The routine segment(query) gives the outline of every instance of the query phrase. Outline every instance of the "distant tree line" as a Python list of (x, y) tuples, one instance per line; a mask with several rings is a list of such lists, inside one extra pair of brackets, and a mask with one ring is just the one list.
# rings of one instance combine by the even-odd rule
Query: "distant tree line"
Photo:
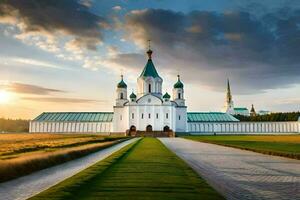
[(248, 116), (239, 115), (235, 115), (233, 116), (241, 121), (297, 121), (300, 115), (300, 112), (290, 112), (286, 113), (273, 113), (264, 115)]
[(29, 120), (15, 119), (10, 119), (0, 118), (0, 133), (5, 132), (28, 132), (29, 130)]

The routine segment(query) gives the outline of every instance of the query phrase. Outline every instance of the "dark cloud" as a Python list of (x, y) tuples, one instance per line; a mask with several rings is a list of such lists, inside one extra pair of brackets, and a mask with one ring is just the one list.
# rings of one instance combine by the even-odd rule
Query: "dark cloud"
[(105, 19), (90, 12), (89, 13), (87, 1), (83, 1), (79, 2), (75, 0), (28, 0), (24, 1), (14, 0), (2, 0), (0, 3), (0, 17), (4, 22), (18, 25), (24, 33), (38, 33), (48, 35), (60, 34), (69, 35), (74, 37), (73, 43), (82, 48), (86, 48), (91, 50), (95, 50), (97, 45), (102, 42), (102, 30), (107, 24)]
[(90, 99), (71, 98), (55, 97), (25, 97), (24, 100), (27, 100), (41, 102), (59, 103), (75, 103), (73, 104), (80, 103), (107, 103), (107, 101), (94, 100)]
[(30, 94), (41, 95), (46, 95), (54, 93), (66, 93), (66, 91), (55, 89), (47, 88), (35, 85), (20, 83), (9, 83), (11, 84), (1, 85), (1, 87), (6, 89), (6, 90), (18, 93)]
[(270, 13), (266, 13), (260, 17), (255, 16), (248, 12), (241, 12), (235, 11), (222, 13), (202, 11), (194, 11), (186, 14), (169, 10), (155, 9), (133, 11), (126, 16), (126, 23), (124, 27), (126, 30), (128, 39), (145, 48), (144, 41), (151, 38), (154, 50), (154, 59), (166, 64), (162, 68), (173, 68), (174, 74), (179, 70), (183, 77), (188, 82), (197, 83), (212, 87), (218, 90), (223, 90), (225, 81), (227, 77), (231, 78), (233, 83), (240, 83), (234, 86), (237, 93), (246, 93), (261, 92), (267, 89), (282, 87), (286, 87), (292, 84), (299, 83), (300, 77), (300, 58), (299, 54), (300, 50), (300, 10), (280, 10)]
[(127, 53), (122, 54), (118, 54), (109, 59), (109, 62), (121, 64), (121, 67), (123, 62), (126, 66), (130, 66), (132, 68), (136, 69), (140, 69), (143, 64), (144, 66), (145, 62), (145, 56), (141, 55), (143, 54), (131, 53)]

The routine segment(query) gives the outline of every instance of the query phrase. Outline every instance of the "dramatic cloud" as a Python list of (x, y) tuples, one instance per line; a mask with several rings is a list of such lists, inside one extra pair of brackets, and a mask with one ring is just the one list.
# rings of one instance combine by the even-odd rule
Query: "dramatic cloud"
[[(119, 64), (119, 65), (124, 67), (129, 66), (134, 69), (136, 69), (140, 70), (145, 65), (146, 61), (145, 56), (144, 56), (140, 54), (133, 53), (130, 53), (126, 54), (118, 54), (114, 56), (109, 59), (108, 60), (109, 63), (114, 63)], [(121, 64), (124, 63), (124, 65)]]
[[(72, 37), (72, 45), (76, 45), (78, 47), (92, 50), (96, 50), (97, 45), (101, 43), (103, 38), (102, 29), (108, 26), (105, 19), (90, 12), (88, 9), (91, 6), (90, 1), (84, 0), (80, 1), (72, 0), (52, 0), (48, 1), (40, 0), (28, 0), (24, 1), (14, 0), (2, 0), (0, 3), (0, 22), (19, 26), (21, 33), (19, 37), (23, 38), (29, 36), (42, 35), (48, 38), (54, 38), (60, 35), (68, 36)], [(39, 45), (45, 45), (44, 43)]]
[[(240, 93), (247, 93), (260, 92), (271, 88), (286, 87), (291, 84), (299, 83), (300, 77), (300, 59), (299, 55), (300, 49), (300, 10), (293, 11), (288, 9), (265, 14), (259, 18), (247, 12), (227, 12), (221, 13), (202, 11), (194, 11), (186, 14), (169, 10), (155, 9), (149, 9), (145, 10), (138, 10), (130, 12), (126, 17), (124, 28), (127, 34), (126, 39), (134, 42), (141, 47), (145, 48), (147, 39), (151, 39), (154, 50), (154, 59), (163, 64), (161, 68), (173, 68), (174, 75), (178, 71), (183, 75), (183, 79), (188, 82), (200, 84), (211, 87), (218, 90), (224, 90), (224, 84), (227, 77), (232, 79), (233, 84), (238, 81), (239, 85), (234, 85), (235, 92)], [(126, 57), (121, 60), (114, 60), (117, 62), (121, 62), (128, 67), (131, 67), (130, 62), (126, 62)]]
[(6, 90), (18, 93), (28, 94), (41, 95), (46, 95), (54, 93), (65, 93), (66, 91), (55, 89), (47, 88), (35, 85), (20, 83), (10, 83), (6, 84), (1, 84), (0, 87), (5, 89)]
[(94, 100), (90, 99), (71, 98), (66, 98), (54, 97), (26, 97), (22, 99), (26, 100), (42, 102), (59, 103), (70, 103), (74, 104), (83, 103), (107, 103), (107, 101)]
[(85, 60), (84, 63), (83, 67), (92, 70), (96, 71), (100, 68), (106, 68), (110, 70), (119, 74), (120, 72), (125, 70), (126, 68), (126, 73), (130, 74), (130, 72), (137, 72), (135, 71), (140, 70), (143, 68), (141, 67), (145, 65), (145, 56), (135, 53), (119, 53), (119, 51), (113, 47), (108, 47), (108, 55), (109, 56), (105, 57), (96, 56)]

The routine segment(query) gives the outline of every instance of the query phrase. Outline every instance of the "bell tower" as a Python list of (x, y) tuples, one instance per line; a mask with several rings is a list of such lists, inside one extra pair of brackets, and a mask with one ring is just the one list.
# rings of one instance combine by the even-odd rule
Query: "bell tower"
[(230, 83), (228, 78), (227, 80), (227, 90), (225, 103), (224, 107), (222, 111), (230, 114), (235, 114), (234, 109), (234, 105), (231, 92)]
[(121, 79), (119, 83), (117, 84), (116, 95), (117, 95), (116, 102), (116, 106), (122, 106), (128, 101), (127, 98), (127, 85), (124, 81), (123, 79), (123, 75), (121, 75)]
[(177, 104), (179, 106), (185, 106), (184, 91), (184, 86), (180, 79), (180, 75), (177, 75), (178, 80), (177, 81), (174, 85), (173, 90), (173, 99)]

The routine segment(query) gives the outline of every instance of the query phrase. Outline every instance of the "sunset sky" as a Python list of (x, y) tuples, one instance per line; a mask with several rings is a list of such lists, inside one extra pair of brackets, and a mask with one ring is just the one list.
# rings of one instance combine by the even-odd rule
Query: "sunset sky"
[(153, 50), (153, 61), (163, 81), (163, 91), (171, 92), (179, 72), (185, 85), (185, 97), (189, 111), (220, 111), (224, 103), (227, 77), (230, 79), (235, 107), (250, 107), (252, 103), (257, 110), (284, 111), (300, 111), (300, 0), (208, 0), (132, 0), (30, 0), (0, 0), (0, 117), (32, 119), (43, 111), (111, 111), (115, 98), (115, 89), (122, 72), (128, 87), (128, 92), (136, 91), (136, 81), (146, 62), (147, 39), (151, 39), (151, 46)]

